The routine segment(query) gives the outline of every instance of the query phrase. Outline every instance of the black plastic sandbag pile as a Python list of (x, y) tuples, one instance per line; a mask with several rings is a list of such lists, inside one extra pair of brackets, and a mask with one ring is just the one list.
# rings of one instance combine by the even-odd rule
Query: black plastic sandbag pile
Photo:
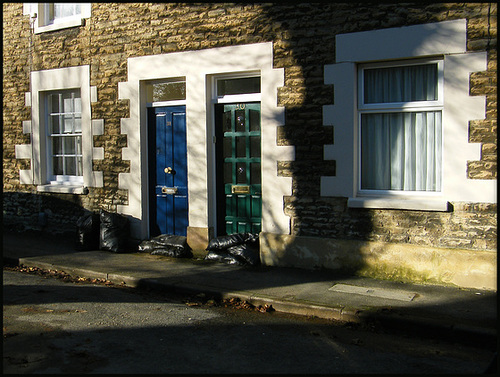
[(90, 212), (87, 212), (77, 220), (77, 236), (76, 249), (82, 251), (96, 250), (96, 249), (120, 253), (127, 252), (130, 245), (129, 235), (130, 231), (129, 220), (124, 216), (116, 213), (112, 213), (101, 210), (99, 214)]
[(153, 238), (149, 240), (142, 241), (138, 247), (140, 252), (148, 252), (153, 255), (160, 255), (178, 258), (192, 258), (193, 256), (191, 249), (187, 243), (187, 238), (183, 236), (162, 234)]
[(77, 220), (76, 225), (77, 228), (76, 233), (76, 249), (82, 251), (99, 250), (100, 227), (99, 214), (91, 212), (86, 212)]
[(258, 234), (246, 233), (231, 234), (233, 235), (222, 236), (212, 239), (206, 249), (208, 252), (205, 258), (205, 260), (222, 262), (227, 264), (246, 265), (256, 266), (260, 264)]
[(104, 211), (100, 211), (100, 250), (104, 250), (116, 252), (125, 252), (128, 245), (128, 237), (130, 232), (129, 219), (116, 213), (112, 213)]

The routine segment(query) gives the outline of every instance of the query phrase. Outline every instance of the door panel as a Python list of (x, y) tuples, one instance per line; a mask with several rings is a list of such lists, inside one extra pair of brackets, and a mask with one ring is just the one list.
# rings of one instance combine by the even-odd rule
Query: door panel
[(219, 235), (246, 232), (259, 233), (261, 229), (262, 201), (261, 196), (261, 146), (260, 103), (244, 103), (242, 104), (226, 104), (216, 105), (216, 128), (217, 186), (218, 195), (217, 199), (218, 223), (218, 231)]
[(173, 107), (157, 107), (148, 109), (149, 151), (150, 175), (150, 213), (151, 235), (165, 234), (186, 235), (188, 220), (187, 173), (187, 156), (186, 133), (185, 106), (177, 106)]

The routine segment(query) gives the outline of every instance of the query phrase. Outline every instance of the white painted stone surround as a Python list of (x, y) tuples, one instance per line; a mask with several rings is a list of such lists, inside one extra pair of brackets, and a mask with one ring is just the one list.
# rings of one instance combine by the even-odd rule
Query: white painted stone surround
[(214, 174), (214, 146), (213, 141), (214, 129), (211, 78), (216, 75), (246, 72), (259, 72), (261, 77), (262, 171), (262, 232), (290, 234), (290, 219), (283, 212), (283, 196), (291, 194), (291, 177), (277, 177), (277, 160), (294, 160), (294, 148), (290, 146), (277, 146), (277, 127), (284, 124), (284, 109), (277, 106), (277, 88), (284, 85), (284, 69), (273, 69), (273, 43), (253, 44), (130, 58), (128, 60), (128, 81), (119, 83), (119, 99), (130, 99), (130, 117), (121, 119), (121, 133), (127, 135), (127, 146), (122, 151), (122, 159), (130, 161), (130, 173), (119, 173), (119, 188), (128, 190), (128, 205), (118, 205), (118, 212), (131, 216), (133, 237), (142, 238), (148, 237), (148, 211), (147, 174), (148, 170), (147, 153), (147, 121), (145, 87), (145, 81), (149, 80), (184, 77), (186, 81), (186, 104), (189, 226), (199, 228), (213, 227), (215, 223), (215, 187), (211, 178)]
[[(21, 184), (36, 184), (38, 191), (80, 194), (84, 192), (84, 187), (103, 187), (103, 171), (92, 171), (92, 159), (104, 159), (104, 149), (100, 147), (93, 147), (93, 135), (103, 135), (104, 123), (102, 119), (91, 120), (91, 102), (97, 102), (97, 92), (96, 87), (90, 87), (90, 68), (87, 64), (82, 66), (31, 72), (31, 92), (25, 93), (25, 105), (31, 108), (32, 120), (22, 121), (23, 133), (31, 133), (31, 144), (15, 145), (15, 153), (16, 159), (31, 159), (31, 169), (19, 171)], [(45, 131), (43, 123), (40, 100), (42, 92), (61, 90), (67, 89), (80, 89), (82, 106), (82, 140), (83, 162), (83, 186), (55, 185), (48, 184), (46, 168), (46, 150)]]
[[(456, 201), (497, 203), (497, 180), (467, 179), (467, 161), (481, 159), (481, 144), (468, 142), (468, 120), (485, 119), (485, 96), (469, 96), (469, 82), (470, 72), (487, 70), (487, 54), (483, 52), (466, 52), (467, 24), (466, 20), (455, 20), (428, 24), (336, 35), (336, 64), (325, 66), (325, 84), (334, 84), (334, 105), (323, 106), (323, 120), (325, 126), (334, 126), (334, 143), (324, 147), (324, 160), (336, 160), (336, 176), (325, 176), (321, 178), (321, 195), (348, 197), (350, 207), (419, 209), (426, 210), (446, 210), (448, 202)], [(443, 163), (443, 192), (419, 197), (359, 197), (358, 192), (358, 166), (357, 155), (358, 151), (357, 98), (357, 64), (372, 61), (444, 56)]]

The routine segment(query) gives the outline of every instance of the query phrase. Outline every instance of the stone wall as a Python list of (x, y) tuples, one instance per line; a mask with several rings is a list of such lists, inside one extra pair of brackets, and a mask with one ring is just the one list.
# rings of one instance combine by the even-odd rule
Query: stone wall
[(352, 208), (347, 208), (347, 199), (335, 198), (325, 198), (319, 199), (294, 197), (287, 199), (285, 211), (292, 219), (292, 234), (299, 236), (305, 236), (337, 239), (399, 243), (446, 248), (456, 248), (474, 250), (496, 250), (497, 244), (497, 205), (482, 203), (453, 203), (449, 212), (435, 212), (396, 210), (383, 210)]
[(80, 195), (54, 194), (21, 192), (14, 192), (10, 191), (3, 193), (3, 224), (5, 230), (26, 231), (38, 231), (42, 230), (48, 233), (54, 234), (75, 233), (77, 220), (84, 212), (84, 204), (82, 203)]
[[(115, 212), (117, 204), (127, 204), (127, 191), (118, 189), (118, 173), (128, 172), (129, 164), (121, 159), (121, 149), (127, 145), (127, 137), (120, 132), (120, 118), (128, 117), (128, 101), (118, 100), (118, 83), (126, 81), (128, 57), (132, 57), (243, 44), (272, 41), (274, 48), (274, 67), (285, 69), (285, 82), (278, 94), (278, 104), (286, 109), (285, 125), (278, 129), (278, 144), (295, 146), (296, 161), (281, 161), (277, 167), (279, 175), (293, 177), (292, 196), (285, 199), (284, 209), (291, 219), (292, 235), (298, 235), (358, 240), (370, 240), (476, 250), (496, 249), (496, 204), (453, 203), (453, 211), (444, 213), (413, 211), (348, 209), (344, 198), (320, 198), (320, 176), (335, 175), (335, 161), (323, 161), (323, 145), (331, 142), (333, 128), (322, 126), (322, 106), (334, 103), (332, 86), (324, 85), (323, 70), (325, 64), (335, 63), (335, 34), (466, 18), (468, 22), (468, 50), (488, 52), (488, 71), (471, 74), (471, 95), (486, 95), (487, 101), (485, 120), (470, 121), (470, 142), (483, 144), (481, 160), (468, 162), (469, 179), (496, 179), (497, 75), (497, 6), (493, 3), (384, 4), (348, 3), (296, 3), (288, 5), (244, 4), (197, 4), (93, 3), (91, 16), (83, 26), (34, 35), (30, 34), (28, 17), (22, 15), (23, 5), (19, 3), (3, 4), (3, 74), (4, 105), (3, 120), (3, 193), (21, 192), (36, 197), (36, 186), (19, 185), (19, 169), (29, 169), (29, 160), (16, 159), (14, 145), (30, 143), (30, 135), (23, 133), (22, 122), (30, 119), (30, 108), (25, 106), (25, 92), (29, 91), (29, 71), (34, 71), (82, 65), (90, 65), (90, 85), (96, 87), (98, 100), (92, 104), (92, 119), (104, 119), (104, 135), (94, 136), (94, 147), (104, 147), (104, 160), (94, 160), (94, 170), (104, 171), (104, 188), (91, 188), (88, 195), (59, 194), (60, 204), (36, 198), (37, 213), (51, 211), (50, 224), (62, 224), (71, 221), (61, 208), (62, 203), (92, 210), (103, 208)], [(20, 195), (4, 195), (4, 218), (9, 221), (36, 222), (37, 218), (18, 215)]]

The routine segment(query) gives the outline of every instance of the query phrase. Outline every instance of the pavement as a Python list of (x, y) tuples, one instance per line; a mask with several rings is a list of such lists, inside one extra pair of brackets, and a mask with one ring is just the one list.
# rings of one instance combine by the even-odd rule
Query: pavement
[(112, 282), (140, 289), (144, 288), (210, 297), (221, 299), (238, 298), (257, 306), (271, 305), (275, 311), (343, 321), (401, 328), (418, 332), (427, 331), (455, 337), (459, 339), (493, 345), (497, 345), (497, 292), (448, 286), (413, 284), (342, 275), (333, 271), (316, 271), (301, 269), (264, 266), (237, 266), (203, 260), (203, 252), (198, 251), (192, 259), (174, 258), (143, 253), (116, 253), (108, 251), (78, 251), (74, 249), (75, 241), (72, 237), (48, 235), (38, 232), (10, 232), (3, 230), (3, 258), (5, 263), (63, 271), (68, 274), (95, 279), (106, 279)]

